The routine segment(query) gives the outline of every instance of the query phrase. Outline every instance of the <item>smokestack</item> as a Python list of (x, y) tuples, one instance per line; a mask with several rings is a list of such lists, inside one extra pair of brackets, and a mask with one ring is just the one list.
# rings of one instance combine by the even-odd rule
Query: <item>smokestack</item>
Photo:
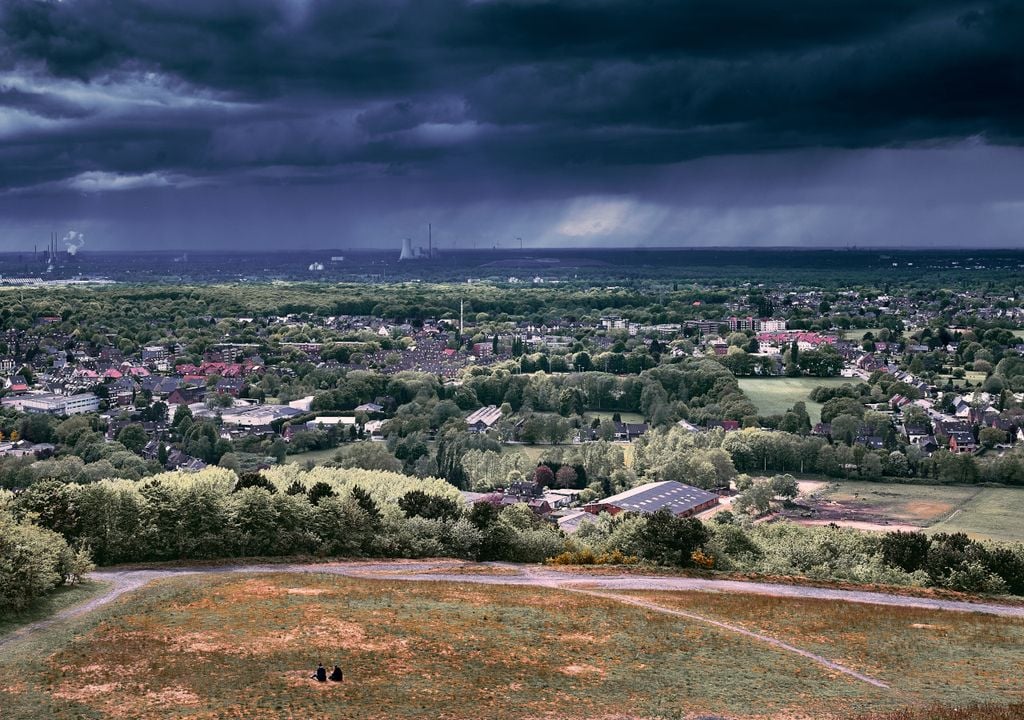
[(432, 225), (428, 222), (428, 258), (432, 258)]
[(413, 260), (415, 256), (412, 246), (411, 238), (405, 238), (403, 241), (401, 252), (399, 260)]

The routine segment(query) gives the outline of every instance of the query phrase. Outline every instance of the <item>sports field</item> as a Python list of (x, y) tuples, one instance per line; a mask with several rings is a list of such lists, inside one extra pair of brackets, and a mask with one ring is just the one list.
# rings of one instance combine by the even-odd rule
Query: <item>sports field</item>
[(820, 421), (821, 404), (809, 400), (808, 395), (815, 388), (821, 386), (839, 386), (845, 384), (855, 384), (861, 381), (855, 378), (809, 378), (805, 377), (797, 378), (773, 377), (769, 378), (739, 378), (738, 382), (741, 389), (757, 407), (761, 415), (783, 414), (799, 401), (805, 402), (812, 424)]
[[(691, 718), (705, 713), (733, 718), (847, 718), (856, 713), (933, 702), (1009, 702), (1024, 697), (1018, 676), (1024, 619), (820, 601), (684, 592), (665, 592), (599, 597), (541, 587), (473, 585), (451, 582), (410, 583), (277, 573), (269, 574), (179, 577), (154, 583), (75, 623), (5, 647), (0, 659), (0, 704), (5, 720), (36, 718), (561, 718)], [(823, 656), (877, 679), (871, 682), (829, 669), (814, 659), (727, 628), (670, 614), (674, 608), (733, 624)], [(345, 682), (318, 684), (308, 677), (318, 661), (345, 669)], [(650, 609), (626, 604), (630, 596), (658, 604)]]

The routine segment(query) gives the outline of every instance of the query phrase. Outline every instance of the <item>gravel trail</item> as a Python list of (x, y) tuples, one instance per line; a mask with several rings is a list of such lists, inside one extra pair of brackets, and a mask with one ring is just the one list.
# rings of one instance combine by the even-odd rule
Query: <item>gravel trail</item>
[(90, 579), (110, 584), (104, 592), (83, 603), (63, 610), (52, 617), (26, 625), (0, 639), (0, 647), (28, 638), (49, 627), (87, 614), (153, 581), (183, 575), (218, 575), (255, 572), (331, 574), (354, 578), (416, 582), (455, 582), (475, 584), (533, 586), (593, 594), (660, 612), (681, 616), (742, 634), (807, 657), (832, 669), (880, 687), (886, 687), (884, 683), (811, 653), (742, 628), (615, 593), (634, 590), (693, 591), (767, 595), (780, 597), (805, 598), (970, 613), (982, 613), (1010, 617), (1024, 617), (1024, 607), (916, 597), (885, 593), (754, 582), (650, 575), (593, 575), (573, 570), (499, 563), (465, 563), (457, 561), (426, 560), (422, 561), (357, 561), (317, 564), (251, 564), (120, 570), (100, 570), (91, 574)]

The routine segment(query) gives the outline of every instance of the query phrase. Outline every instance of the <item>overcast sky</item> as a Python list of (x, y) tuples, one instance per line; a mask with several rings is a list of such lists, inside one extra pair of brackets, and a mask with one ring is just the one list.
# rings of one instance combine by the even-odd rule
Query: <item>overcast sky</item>
[(1024, 2), (941, 0), (67, 0), (0, 0), (0, 250), (30, 249), (54, 232), (85, 232), (86, 248), (196, 248), (397, 247), (404, 236), (424, 237), (430, 221), (440, 246), (548, 246), (1024, 246)]

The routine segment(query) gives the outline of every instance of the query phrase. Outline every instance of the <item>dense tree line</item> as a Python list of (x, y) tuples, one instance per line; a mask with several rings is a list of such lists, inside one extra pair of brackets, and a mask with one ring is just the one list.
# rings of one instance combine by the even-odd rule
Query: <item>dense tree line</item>
[[(22, 607), (57, 584), (79, 575), (88, 566), (87, 547), (99, 564), (161, 560), (267, 556), (425, 557), (445, 556), (469, 559), (533, 562), (582, 551), (614, 558), (630, 557), (654, 564), (944, 588), (991, 593), (1024, 593), (1024, 548), (976, 542), (961, 535), (871, 534), (833, 527), (810, 528), (784, 523), (753, 525), (725, 510), (710, 524), (665, 513), (601, 515), (568, 538), (524, 505), (503, 507), (486, 503), (465, 506), (451, 484), (382, 472), (320, 468), (307, 472), (291, 466), (242, 477), (216, 468), (193, 475), (169, 474), (139, 481), (115, 480), (86, 484), (42, 483), (4, 502), (10, 508), (0, 516), (0, 542), (5, 546), (1, 593), (10, 607)], [(780, 477), (750, 487), (765, 487), (772, 497), (791, 493), (791, 478)]]

